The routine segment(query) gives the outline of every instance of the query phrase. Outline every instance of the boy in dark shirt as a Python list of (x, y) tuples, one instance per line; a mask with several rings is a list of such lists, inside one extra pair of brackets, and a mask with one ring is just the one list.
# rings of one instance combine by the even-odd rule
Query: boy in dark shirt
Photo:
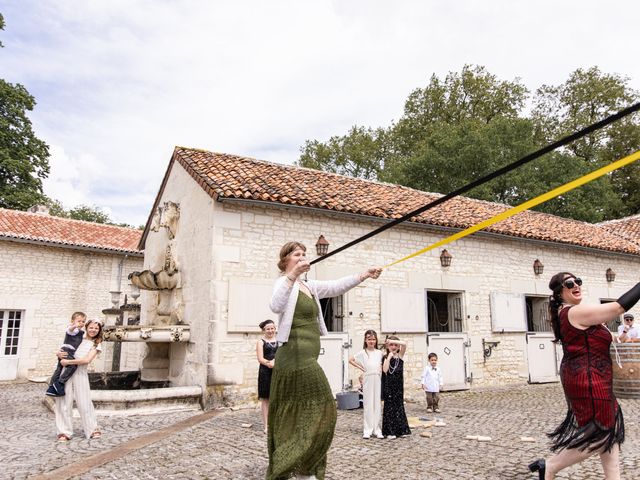
[[(74, 312), (71, 318), (71, 323), (68, 327), (65, 333), (64, 342), (60, 349), (68, 354), (66, 359), (74, 359), (74, 353), (81, 343), (84, 335), (83, 327), (86, 321), (86, 315), (82, 312)], [(46, 395), (51, 396), (65, 396), (65, 384), (77, 369), (77, 365), (69, 365), (63, 368), (58, 358), (57, 366), (52, 376)]]

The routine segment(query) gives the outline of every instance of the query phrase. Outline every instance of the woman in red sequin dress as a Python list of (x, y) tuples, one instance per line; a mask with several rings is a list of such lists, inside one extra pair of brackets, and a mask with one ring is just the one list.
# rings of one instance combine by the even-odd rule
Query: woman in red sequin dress
[(568, 407), (566, 419), (549, 435), (552, 439), (552, 451), (557, 453), (548, 459), (540, 459), (528, 466), (531, 471), (538, 471), (539, 479), (553, 479), (558, 472), (595, 454), (599, 454), (606, 479), (620, 479), (619, 448), (624, 440), (624, 424), (622, 412), (612, 390), (612, 364), (609, 351), (613, 336), (604, 324), (632, 307), (640, 297), (640, 283), (615, 302), (597, 305), (581, 305), (582, 297), (581, 280), (569, 272), (561, 272), (553, 276), (548, 287), (553, 291), (549, 306), (552, 325), (556, 340), (561, 340), (564, 354), (560, 370), (560, 376)]

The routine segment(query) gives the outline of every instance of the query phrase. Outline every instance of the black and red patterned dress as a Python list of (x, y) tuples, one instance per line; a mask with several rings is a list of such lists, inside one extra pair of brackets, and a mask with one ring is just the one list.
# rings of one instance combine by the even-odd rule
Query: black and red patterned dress
[(602, 325), (592, 326), (583, 331), (571, 325), (568, 318), (569, 307), (561, 310), (559, 315), (561, 339), (564, 355), (560, 369), (560, 376), (568, 406), (567, 416), (561, 425), (549, 435), (553, 439), (552, 450), (571, 448), (597, 450), (603, 447), (607, 450), (611, 449), (615, 443), (622, 444), (624, 440), (624, 426), (623, 415), (612, 389), (612, 363), (610, 355), (610, 347), (612, 336), (608, 329)]

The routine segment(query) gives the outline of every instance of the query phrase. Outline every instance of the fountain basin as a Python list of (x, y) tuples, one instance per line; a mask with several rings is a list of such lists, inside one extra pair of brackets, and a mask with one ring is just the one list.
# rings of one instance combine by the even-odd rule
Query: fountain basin
[(106, 326), (103, 330), (103, 338), (106, 341), (123, 342), (190, 342), (190, 329), (189, 325), (179, 325), (147, 326), (135, 325), (117, 326)]
[[(183, 386), (181, 387), (174, 387), (132, 390), (91, 390), (91, 398), (98, 415), (134, 415), (155, 414), (176, 411), (202, 411), (201, 403), (203, 394), (202, 386)], [(55, 400), (51, 397), (45, 397), (44, 403), (52, 412), (55, 408)], [(79, 416), (74, 408), (74, 416)]]

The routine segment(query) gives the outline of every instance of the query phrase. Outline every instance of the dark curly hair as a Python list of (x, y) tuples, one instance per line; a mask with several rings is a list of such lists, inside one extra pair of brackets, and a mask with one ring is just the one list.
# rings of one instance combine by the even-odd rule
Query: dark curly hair
[(549, 285), (549, 289), (552, 290), (552, 294), (549, 298), (549, 313), (551, 320), (551, 324), (555, 339), (554, 338), (555, 343), (561, 340), (560, 324), (559, 315), (559, 311), (562, 306), (563, 302), (561, 295), (564, 280), (567, 276), (575, 278), (577, 277), (569, 272), (559, 272), (550, 279)]

